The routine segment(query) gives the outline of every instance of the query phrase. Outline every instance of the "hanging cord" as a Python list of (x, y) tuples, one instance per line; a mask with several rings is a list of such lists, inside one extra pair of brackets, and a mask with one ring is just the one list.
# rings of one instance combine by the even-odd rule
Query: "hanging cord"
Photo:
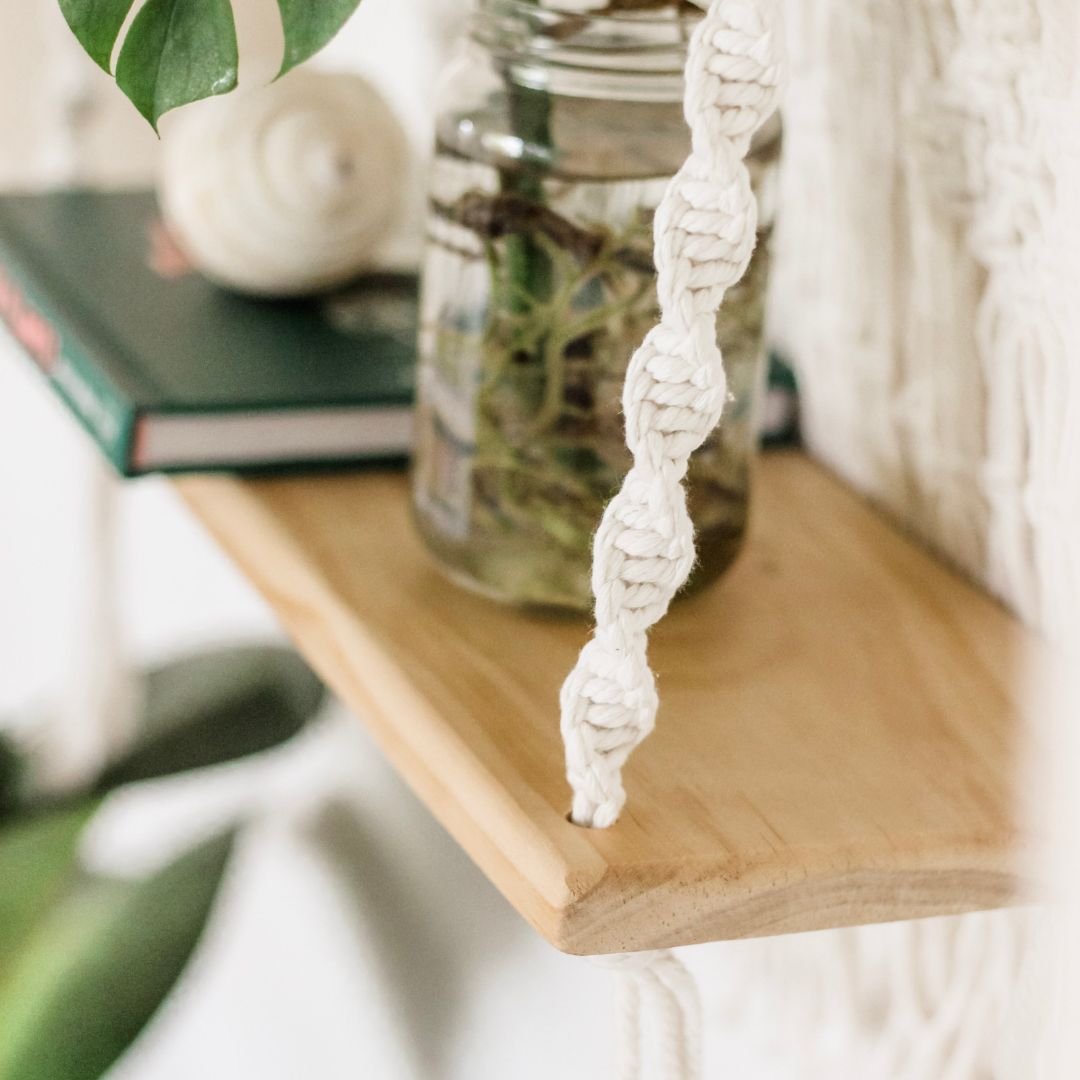
[(561, 691), (562, 726), (568, 777), (574, 792), (572, 819), (583, 826), (608, 827), (617, 819), (625, 799), (620, 773), (629, 755), (653, 728), (658, 701), (647, 659), (647, 630), (660, 619), (692, 568), (696, 553), (683, 484), (689, 456), (718, 424), (728, 391), (716, 338), (716, 313), (726, 291), (743, 277), (755, 245), (757, 213), (745, 160), (752, 138), (778, 105), (783, 75), (783, 40), (779, 0), (714, 0), (689, 42), (684, 109), (692, 137), (692, 152), (670, 184), (655, 216), (655, 258), (662, 318), (630, 361), (623, 396), (627, 440), (634, 462), (617, 497), (607, 506), (594, 541), (593, 583), (596, 629)]
[[(616, 981), (617, 1051), (616, 1080), (639, 1080), (645, 1075), (661, 1080), (698, 1080), (701, 1074), (702, 1017), (700, 1001), (695, 980), (676, 955), (668, 950), (596, 957), (596, 963), (611, 970)], [(649, 1073), (642, 1071), (650, 1059), (655, 1068)]]

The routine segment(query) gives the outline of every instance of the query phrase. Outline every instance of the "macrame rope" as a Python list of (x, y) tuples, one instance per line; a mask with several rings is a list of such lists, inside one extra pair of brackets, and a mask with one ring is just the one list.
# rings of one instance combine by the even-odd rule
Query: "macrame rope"
[[(696, 982), (679, 958), (669, 950), (596, 957), (596, 963), (611, 970), (616, 981), (617, 1049), (616, 1080), (640, 1080), (645, 1075), (661, 1080), (698, 1080), (701, 1073), (702, 1013)], [(653, 1069), (645, 1073), (646, 1061), (651, 1061)]]
[(778, 105), (783, 75), (783, 41), (779, 0), (714, 0), (691, 38), (686, 75), (685, 114), (692, 134), (692, 152), (669, 186), (655, 216), (655, 260), (662, 317), (630, 361), (623, 396), (627, 440), (634, 462), (620, 492), (606, 509), (594, 541), (593, 584), (596, 628), (560, 694), (568, 777), (574, 792), (572, 818), (578, 824), (603, 828), (615, 823), (625, 800), (620, 771), (633, 750), (653, 729), (658, 700), (647, 658), (647, 630), (662, 617), (693, 566), (696, 552), (683, 484), (689, 457), (719, 422), (728, 390), (716, 333), (716, 313), (727, 290), (744, 276), (756, 239), (756, 205), (744, 160), (753, 136)]

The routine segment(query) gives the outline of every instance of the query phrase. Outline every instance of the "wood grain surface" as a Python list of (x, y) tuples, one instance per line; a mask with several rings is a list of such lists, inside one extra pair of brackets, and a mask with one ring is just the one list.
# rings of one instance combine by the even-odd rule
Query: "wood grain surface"
[(406, 479), (393, 472), (256, 480), (199, 476), (176, 481), (187, 502), (271, 604), (302, 652), (364, 723), (421, 799), (523, 916), (556, 947), (572, 953), (612, 952), (808, 930), (997, 907), (1017, 900), (1019, 855), (1014, 793), (1023, 678), (1030, 637), (1002, 609), (903, 536), (824, 471), (798, 454), (768, 455), (759, 470), (752, 536), (736, 567), (720, 585), (679, 603), (653, 634), (652, 655), (662, 698), (657, 728), (627, 769), (628, 804), (621, 822), (605, 832), (571, 826), (558, 727), (557, 691), (588, 631), (584, 619), (529, 616), (466, 593), (442, 578), (410, 527)]

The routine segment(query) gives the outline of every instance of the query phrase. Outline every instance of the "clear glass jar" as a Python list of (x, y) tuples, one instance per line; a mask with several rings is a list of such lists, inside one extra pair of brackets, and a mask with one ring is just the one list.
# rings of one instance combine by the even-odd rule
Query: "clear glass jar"
[[(528, 606), (588, 609), (592, 534), (630, 464), (621, 415), (621, 387), (630, 355), (659, 317), (652, 252), (652, 217), (666, 187), (690, 149), (681, 103), (687, 40), (701, 11), (686, 3), (614, 0), (602, 16), (558, 11), (523, 0), (475, 0), (469, 36), (441, 89), (422, 290), (417, 447), (413, 474), (415, 518), (426, 543), (452, 578), (491, 597)], [(763, 361), (763, 308), (769, 262), (763, 234), (745, 280), (728, 293), (717, 326), (732, 395), (720, 426), (691, 461), (687, 485), (700, 556), (691, 585), (715, 579), (732, 563), (741, 545), (746, 525)], [(760, 231), (767, 235), (772, 219), (772, 177), (779, 148), (779, 123), (762, 132), (751, 150), (751, 170), (760, 206)]]

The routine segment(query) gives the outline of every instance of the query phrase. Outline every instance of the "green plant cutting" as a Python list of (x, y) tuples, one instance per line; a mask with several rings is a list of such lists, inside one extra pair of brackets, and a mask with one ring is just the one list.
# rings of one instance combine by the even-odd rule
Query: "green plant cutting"
[[(436, 120), (436, 151), (429, 183), (428, 265), (421, 345), (421, 447), (434, 447), (432, 468), (418, 467), (418, 523), (429, 546), (456, 577), (506, 601), (544, 608), (590, 609), (593, 536), (605, 506), (618, 490), (631, 464), (620, 406), (628, 359), (659, 317), (653, 249), (654, 209), (691, 147), (678, 88), (663, 93), (643, 75), (631, 92), (621, 85), (652, 50), (650, 64), (678, 66), (683, 45), (701, 19), (701, 6), (684, 0), (618, 0), (587, 12), (562, 10), (557, 0), (541, 15), (512, 0), (482, 0), (470, 54), (461, 67), (484, 91), (447, 91), (455, 105)], [(760, 363), (767, 260), (763, 245), (744, 281), (730, 292), (717, 325), (733, 399), (724, 423), (690, 461), (688, 498), (702, 557), (693, 583), (702, 585), (730, 565), (739, 549), (747, 522), (752, 409)], [(751, 162), (752, 175), (765, 172), (774, 159), (759, 144)], [(472, 72), (484, 64), (484, 82)]]

